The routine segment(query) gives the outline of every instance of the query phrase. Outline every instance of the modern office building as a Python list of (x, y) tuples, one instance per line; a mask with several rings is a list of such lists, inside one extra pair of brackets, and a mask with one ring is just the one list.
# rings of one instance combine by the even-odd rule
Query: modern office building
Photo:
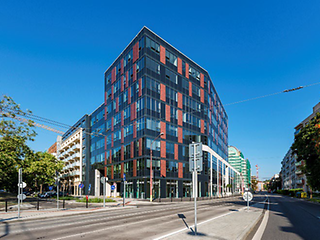
[(243, 177), (244, 188), (245, 187), (251, 187), (251, 165), (249, 160), (244, 158), (244, 156), (242, 152), (237, 148), (233, 146), (229, 146), (228, 149), (228, 158), (230, 165), (234, 167), (238, 172), (240, 172)]
[[(151, 145), (153, 152), (152, 161), (154, 197), (173, 197), (191, 196), (191, 175), (189, 171), (188, 144), (192, 142), (201, 142), (211, 149), (227, 163), (228, 123), (227, 115), (207, 71), (150, 30), (144, 27), (135, 37), (105, 72), (105, 92), (104, 115), (101, 109), (94, 114), (104, 116), (105, 127), (100, 116), (96, 122), (97, 128), (104, 130), (105, 138), (92, 136), (91, 143), (91, 150), (97, 152), (91, 158), (91, 164), (96, 172), (94, 175), (96, 179), (101, 175), (108, 176), (110, 184), (116, 185), (116, 192), (122, 193), (122, 181), (125, 173), (127, 182), (126, 192), (129, 197), (144, 198), (150, 198), (150, 151)], [(204, 170), (199, 175), (199, 196), (208, 196), (210, 192), (210, 163), (208, 153), (204, 155)], [(228, 164), (218, 164), (217, 179), (213, 178), (212, 186), (223, 187), (225, 183), (216, 182), (225, 175)]]

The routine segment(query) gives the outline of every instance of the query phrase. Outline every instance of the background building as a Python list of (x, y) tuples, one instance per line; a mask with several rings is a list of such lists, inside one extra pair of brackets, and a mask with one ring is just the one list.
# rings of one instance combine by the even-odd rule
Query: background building
[(228, 160), (231, 166), (233, 166), (236, 170), (242, 174), (243, 178), (244, 186), (247, 187), (251, 187), (251, 165), (249, 160), (244, 158), (244, 156), (242, 152), (240, 150), (233, 146), (229, 146), (228, 149)]

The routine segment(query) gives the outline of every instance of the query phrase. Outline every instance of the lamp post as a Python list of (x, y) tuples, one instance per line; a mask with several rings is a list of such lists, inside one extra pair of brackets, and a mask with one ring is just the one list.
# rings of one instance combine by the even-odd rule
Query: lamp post
[(162, 132), (151, 142), (150, 149), (150, 202), (152, 202), (153, 196), (152, 197), (153, 193), (152, 195), (153, 185), (153, 181), (152, 183), (153, 178), (152, 163), (152, 146), (155, 141), (161, 136), (165, 134)]

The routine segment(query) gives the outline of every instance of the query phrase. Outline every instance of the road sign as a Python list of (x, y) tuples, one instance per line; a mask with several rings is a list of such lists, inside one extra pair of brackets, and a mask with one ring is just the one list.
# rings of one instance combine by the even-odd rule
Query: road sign
[(49, 186), (49, 190), (52, 191), (53, 190), (53, 186)]
[(114, 189), (115, 191), (115, 186), (113, 184), (111, 187), (112, 192)]
[(18, 182), (18, 187), (23, 188), (27, 187), (26, 186), (26, 183), (24, 182), (23, 182), (19, 184)]
[(123, 181), (126, 181), (126, 174), (124, 172), (123, 177)]
[(89, 184), (88, 190), (90, 193), (91, 189), (91, 184)]
[(101, 177), (100, 179), (101, 183), (105, 183), (105, 177)]
[(85, 185), (81, 183), (80, 185), (79, 183), (79, 187), (81, 190), (84, 186)]
[(199, 158), (203, 156), (202, 145), (202, 143), (191, 143), (193, 144), (189, 144), (189, 158), (194, 157), (194, 153), (197, 159), (198, 158)]
[[(201, 157), (199, 158), (197, 158), (195, 159), (196, 163), (196, 170), (199, 172), (203, 171), (203, 158)], [(194, 169), (194, 158), (189, 158), (189, 170), (191, 173)]]
[[(26, 198), (26, 195), (24, 194), (20, 194), (22, 195), (17, 195), (17, 197), (20, 201), (22, 199), (23, 200), (27, 199)], [(23, 198), (21, 198), (21, 197), (22, 197)]]
[(253, 196), (251, 192), (245, 192), (243, 195), (243, 199), (246, 201), (251, 201), (253, 198)]

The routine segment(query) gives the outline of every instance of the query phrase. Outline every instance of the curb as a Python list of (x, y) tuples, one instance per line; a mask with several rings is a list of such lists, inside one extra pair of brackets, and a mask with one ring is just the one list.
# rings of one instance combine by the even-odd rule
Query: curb
[(263, 210), (260, 215), (257, 219), (257, 220), (252, 223), (248, 228), (249, 230), (243, 232), (237, 239), (242, 240), (247, 240), (249, 235), (253, 233), (255, 229), (259, 226), (264, 216), (266, 211), (266, 210), (265, 206), (266, 208), (267, 199), (266, 199), (263, 204), (265, 204), (262, 206), (264, 206)]

